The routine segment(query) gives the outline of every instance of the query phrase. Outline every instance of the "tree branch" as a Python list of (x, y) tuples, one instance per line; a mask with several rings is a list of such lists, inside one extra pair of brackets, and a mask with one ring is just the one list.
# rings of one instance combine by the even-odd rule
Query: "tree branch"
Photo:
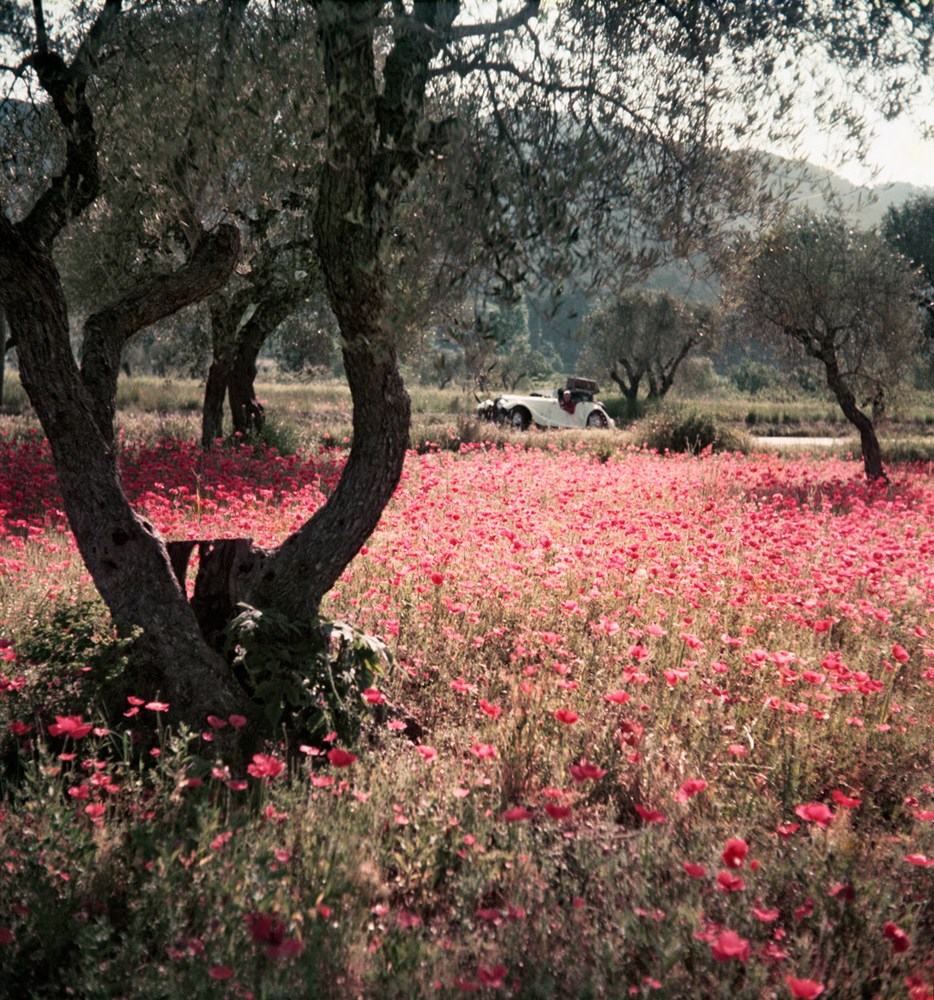
[(186, 263), (172, 273), (156, 277), (133, 288), (113, 303), (89, 317), (84, 326), (84, 348), (81, 375), (94, 403), (95, 418), (105, 438), (112, 441), (116, 386), (122, 348), (128, 339), (140, 330), (211, 294), (223, 285), (236, 264), (240, 253), (239, 229), (230, 224), (224, 224), (203, 237)]
[(98, 148), (92, 113), (86, 98), (86, 85), (97, 63), (97, 55), (109, 29), (120, 12), (122, 0), (108, 0), (89, 30), (70, 65), (57, 53), (49, 51), (41, 0), (35, 0), (37, 40), (37, 51), (27, 60), (37, 74), (40, 84), (50, 98), (66, 134), (66, 154), (63, 169), (52, 178), (49, 186), (17, 228), (22, 236), (40, 246), (48, 247), (71, 217), (78, 214), (94, 201), (99, 189)]

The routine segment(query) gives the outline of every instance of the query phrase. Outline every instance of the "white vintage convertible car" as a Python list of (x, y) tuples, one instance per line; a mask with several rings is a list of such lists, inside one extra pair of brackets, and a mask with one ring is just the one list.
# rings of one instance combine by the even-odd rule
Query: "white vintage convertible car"
[(569, 378), (565, 387), (560, 387), (550, 394), (534, 393), (527, 395), (506, 394), (480, 403), (477, 410), (478, 417), (521, 430), (527, 429), (533, 424), (540, 428), (605, 428), (614, 426), (614, 422), (607, 414), (601, 404), (592, 398), (597, 391), (596, 383), (587, 379)]

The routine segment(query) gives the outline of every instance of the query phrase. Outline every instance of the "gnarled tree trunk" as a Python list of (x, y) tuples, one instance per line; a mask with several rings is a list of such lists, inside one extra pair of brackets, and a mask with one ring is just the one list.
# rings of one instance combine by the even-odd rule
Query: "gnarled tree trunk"
[(827, 384), (833, 393), (846, 418), (859, 431), (864, 470), (867, 478), (875, 481), (888, 482), (888, 477), (883, 468), (880, 447), (872, 419), (862, 412), (857, 404), (855, 396), (842, 377), (836, 357), (832, 350), (826, 350), (821, 353), (821, 359), (825, 366)]
[(150, 523), (133, 511), (122, 488), (114, 443), (102, 427), (102, 415), (93, 392), (84, 384), (71, 350), (64, 297), (51, 255), (5, 223), (0, 223), (0, 273), (6, 285), (4, 301), (17, 340), (22, 382), (49, 440), (67, 516), (83, 560), (116, 621), (142, 629), (142, 642), (156, 671), (148, 681), (179, 710), (179, 716), (199, 725), (207, 714), (251, 713), (250, 703), (234, 683), (222, 660), (205, 643), (190, 605), (173, 572), (164, 543)]

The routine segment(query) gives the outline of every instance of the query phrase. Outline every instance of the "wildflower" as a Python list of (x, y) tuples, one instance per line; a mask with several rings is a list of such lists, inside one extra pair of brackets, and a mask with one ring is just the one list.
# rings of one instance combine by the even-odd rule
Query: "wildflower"
[(725, 866), (729, 868), (742, 868), (749, 850), (748, 845), (742, 838), (731, 838), (727, 841), (721, 856)]
[(228, 718), (228, 723), (234, 728), (241, 728), (245, 726), (248, 720), (243, 715), (231, 714)]
[(144, 705), (145, 708), (156, 712), (167, 712), (171, 706), (167, 703), (155, 701), (150, 701)]
[(479, 706), (482, 712), (494, 719), (497, 719), (500, 715), (502, 711), (501, 707), (492, 704), (482, 698), (479, 701)]
[(741, 891), (745, 890), (745, 883), (741, 876), (736, 875), (730, 871), (724, 870), (718, 873), (716, 880), (720, 890), (726, 893)]
[(252, 763), (247, 766), (247, 772), (252, 776), (256, 778), (264, 778), (271, 779), (276, 777), (283, 771), (284, 767), (283, 763), (273, 756), (260, 753), (256, 753), (252, 759)]
[(582, 760), (579, 764), (571, 765), (569, 769), (574, 780), (579, 783), (589, 780), (597, 780), (606, 774), (606, 770), (594, 764)]
[(684, 862), (682, 866), (685, 872), (690, 876), (694, 878), (701, 878), (705, 877), (707, 873), (706, 868), (698, 864), (690, 862)]
[(567, 818), (572, 812), (570, 807), (557, 804), (558, 803), (549, 802), (544, 805), (544, 810), (552, 819), (559, 820)]
[(563, 709), (559, 709), (555, 711), (554, 716), (557, 721), (570, 725), (578, 721), (579, 717), (578, 713), (571, 710)]
[(893, 952), (899, 953), (907, 951), (910, 947), (910, 940), (905, 932), (892, 922), (887, 922), (883, 928), (883, 939), (891, 941)]
[(823, 803), (807, 803), (797, 806), (794, 813), (800, 818), (806, 821), (815, 823), (825, 830), (833, 821), (834, 815), (830, 809)]
[(328, 751), (327, 756), (330, 763), (336, 767), (346, 767), (352, 765), (357, 759), (356, 755), (339, 747), (335, 747)]
[(634, 807), (637, 812), (644, 822), (658, 824), (666, 823), (666, 817), (660, 810), (645, 807), (638, 803), (634, 803)]
[(848, 797), (838, 789), (834, 789), (831, 794), (833, 801), (839, 806), (846, 808), (858, 808), (862, 803), (862, 799)]
[(521, 806), (517, 806), (506, 810), (502, 813), (501, 818), (507, 822), (512, 823), (524, 821), (531, 819), (533, 814), (527, 809)]
[(235, 974), (231, 967), (224, 965), (217, 965), (209, 968), (208, 973), (210, 977), (216, 980), (228, 980)]
[(481, 743), (477, 743), (469, 747), (469, 752), (479, 759), (488, 759), (496, 756), (496, 751), (495, 747), (489, 744)]
[(910, 657), (905, 647), (897, 643), (894, 643), (891, 652), (892, 657), (898, 662), (901, 663), (909, 662)]
[(623, 705), (629, 702), (632, 696), (628, 692), (621, 690), (616, 690), (605, 693), (604, 699), (614, 704)]
[(707, 781), (699, 778), (692, 778), (684, 782), (675, 796), (675, 800), (681, 804), (708, 787)]
[(436, 759), (437, 755), (437, 751), (434, 747), (419, 744), (415, 748), (425, 761), (430, 763)]
[(792, 996), (801, 1000), (815, 1000), (825, 989), (825, 985), (810, 979), (799, 979), (789, 975), (784, 978), (789, 988)]
[(47, 726), (51, 736), (67, 736), (75, 740), (83, 738), (91, 731), (92, 725), (84, 722), (82, 716), (78, 715), (70, 716), (60, 716), (56, 715), (56, 722)]
[(380, 705), (386, 703), (386, 698), (384, 694), (376, 688), (368, 687), (361, 692), (361, 696), (365, 702), (369, 704)]
[(505, 965), (498, 965), (493, 967), (479, 966), (477, 970), (477, 977), (480, 983), (491, 989), (502, 989), (508, 971)]
[(904, 856), (904, 860), (919, 867), (930, 867), (934, 866), (934, 858), (930, 858), (923, 854), (912, 854)]
[(741, 937), (735, 932), (731, 930), (721, 930), (709, 942), (712, 956), (717, 963), (724, 963), (734, 959), (744, 963), (748, 960), (750, 953), (750, 944), (748, 940)]

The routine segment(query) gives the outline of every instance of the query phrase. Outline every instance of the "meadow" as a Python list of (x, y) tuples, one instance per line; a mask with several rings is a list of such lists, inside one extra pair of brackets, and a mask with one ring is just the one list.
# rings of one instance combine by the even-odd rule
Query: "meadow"
[[(132, 695), (133, 653), (97, 602), (64, 523), (46, 446), (25, 415), (7, 418), (0, 447), (0, 994), (27, 997), (532, 997), (930, 998), (934, 990), (934, 468), (923, 463), (893, 465), (889, 486), (867, 486), (858, 461), (829, 453), (660, 455), (619, 432), (513, 436), (467, 425), (462, 411), (425, 404), (425, 428), (381, 525), (329, 596), (324, 611), (385, 641), (392, 658), (360, 696), (361, 731), (298, 744), (285, 731), (239, 770), (213, 753), (215, 734), (240, 720), (210, 717), (198, 733), (174, 726), (172, 706)], [(269, 545), (307, 518), (331, 491), (347, 452), (343, 419), (327, 421), (290, 456), (257, 444), (202, 453), (185, 431), (186, 411), (168, 403), (134, 425), (125, 399), (122, 457), (128, 492), (168, 539), (247, 535)], [(338, 397), (315, 405), (343, 414)]]

